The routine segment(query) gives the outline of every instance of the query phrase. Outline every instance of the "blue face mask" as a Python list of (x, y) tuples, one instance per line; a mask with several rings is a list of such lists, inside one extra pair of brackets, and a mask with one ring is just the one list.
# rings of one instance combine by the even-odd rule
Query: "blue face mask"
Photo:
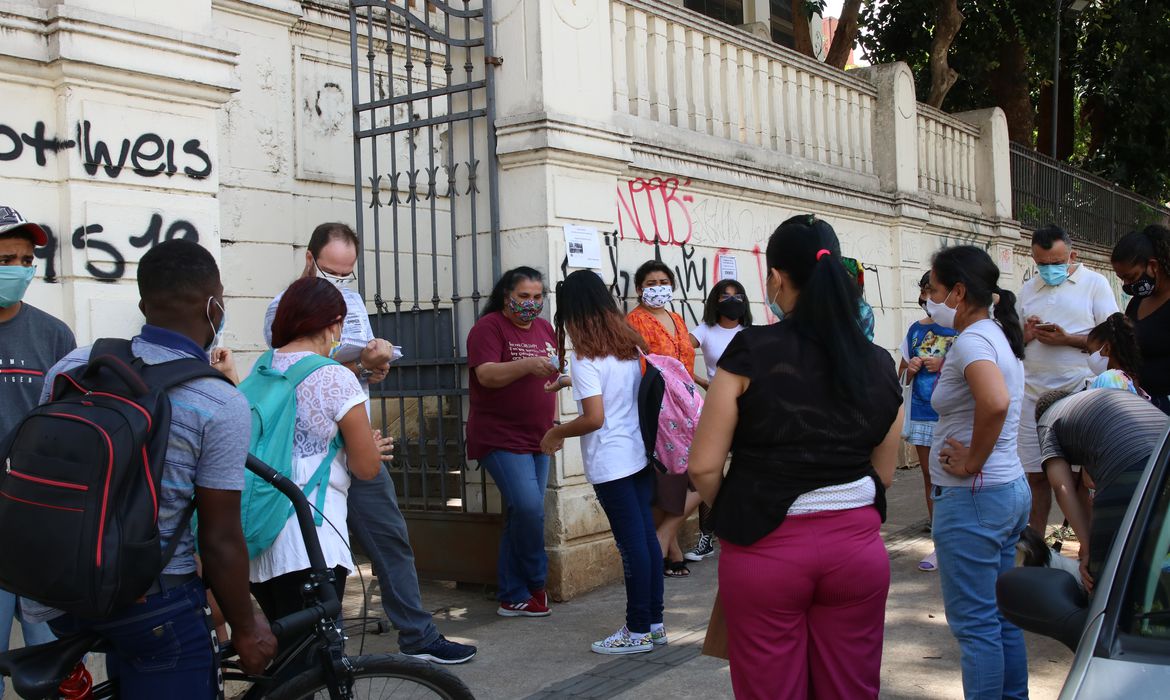
[(768, 305), (772, 313), (777, 318), (777, 322), (783, 321), (787, 314), (779, 307), (777, 303), (773, 301), (769, 301)]
[(1062, 264), (1046, 264), (1038, 265), (1038, 271), (1040, 276), (1045, 283), (1050, 286), (1056, 286), (1061, 284), (1069, 277), (1069, 263)]
[(0, 308), (8, 308), (22, 300), (25, 293), (36, 273), (35, 266), (26, 267), (22, 266), (0, 266)]

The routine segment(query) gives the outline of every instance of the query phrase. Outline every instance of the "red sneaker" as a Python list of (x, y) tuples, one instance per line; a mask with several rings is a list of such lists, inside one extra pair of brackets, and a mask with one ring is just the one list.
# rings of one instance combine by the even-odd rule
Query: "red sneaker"
[(540, 617), (549, 616), (551, 612), (547, 606), (542, 604), (535, 597), (531, 597), (526, 601), (518, 603), (501, 602), (497, 612), (498, 616), (509, 617)]
[(530, 592), (533, 600), (541, 607), (549, 610), (547, 590), (544, 587)]

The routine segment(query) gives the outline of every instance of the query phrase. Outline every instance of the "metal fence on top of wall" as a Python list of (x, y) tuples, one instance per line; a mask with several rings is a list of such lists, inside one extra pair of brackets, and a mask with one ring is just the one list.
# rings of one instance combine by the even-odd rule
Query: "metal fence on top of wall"
[(1014, 217), (1028, 230), (1054, 222), (1068, 231), (1079, 241), (1111, 248), (1120, 237), (1133, 230), (1155, 223), (1166, 224), (1170, 219), (1170, 210), (1156, 202), (1119, 187), (1105, 180), (1014, 142), (1011, 146), (1011, 172), (1013, 209)]

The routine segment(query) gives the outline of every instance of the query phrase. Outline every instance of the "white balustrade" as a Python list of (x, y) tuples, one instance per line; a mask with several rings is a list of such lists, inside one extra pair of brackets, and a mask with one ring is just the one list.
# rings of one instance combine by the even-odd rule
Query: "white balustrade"
[(917, 116), (918, 142), (918, 174), (919, 188), (935, 196), (973, 203), (977, 202), (976, 181), (976, 147), (980, 132), (978, 128), (943, 112), (920, 103)]

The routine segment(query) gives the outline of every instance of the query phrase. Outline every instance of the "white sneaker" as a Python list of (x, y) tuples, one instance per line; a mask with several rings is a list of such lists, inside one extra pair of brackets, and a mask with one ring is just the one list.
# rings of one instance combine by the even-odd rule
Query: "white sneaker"
[(596, 653), (610, 655), (644, 653), (652, 651), (654, 647), (650, 634), (644, 634), (637, 638), (632, 637), (627, 628), (624, 626), (612, 635), (591, 645), (591, 650)]
[(657, 646), (666, 645), (668, 642), (667, 634), (663, 625), (656, 628), (652, 626), (649, 636), (653, 645)]

